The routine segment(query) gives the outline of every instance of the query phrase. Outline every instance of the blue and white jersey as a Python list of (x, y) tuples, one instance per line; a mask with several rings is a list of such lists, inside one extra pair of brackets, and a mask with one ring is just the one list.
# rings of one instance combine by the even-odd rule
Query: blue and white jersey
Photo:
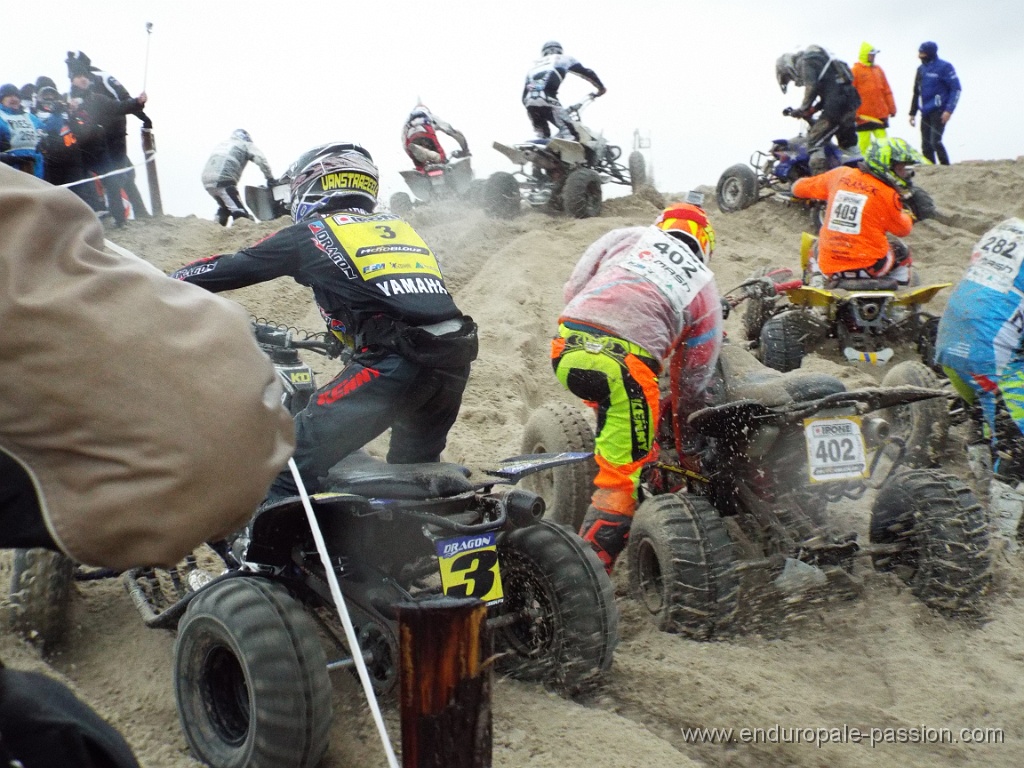
[(1024, 360), (1024, 352), (1021, 348), (1024, 333), (1024, 219), (1010, 218), (988, 231), (975, 245), (966, 274), (953, 291), (939, 324), (935, 358), (939, 364), (976, 374), (1001, 374), (1008, 364)]

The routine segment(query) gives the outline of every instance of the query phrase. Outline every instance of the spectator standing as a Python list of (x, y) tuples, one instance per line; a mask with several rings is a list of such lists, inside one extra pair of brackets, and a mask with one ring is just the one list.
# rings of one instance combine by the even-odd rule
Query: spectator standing
[(8, 83), (0, 87), (0, 151), (16, 158), (25, 158), (25, 162), (31, 164), (32, 173), (40, 179), (44, 174), (43, 158), (37, 149), (42, 133), (42, 123), (37, 117), (23, 107), (19, 90), (14, 84)]
[(73, 59), (68, 65), (72, 85), (71, 92), (72, 111), (70, 115), (83, 155), (83, 160), (86, 172), (104, 176), (103, 183), (108, 209), (116, 227), (122, 227), (125, 223), (125, 213), (121, 196), (126, 172), (110, 173), (119, 169), (110, 156), (107, 138), (107, 127), (125, 114), (140, 112), (147, 99), (146, 94), (142, 92), (138, 97), (116, 100), (97, 90), (88, 65)]
[(881, 140), (887, 138), (888, 118), (896, 116), (896, 107), (893, 94), (884, 71), (874, 62), (879, 51), (868, 42), (864, 42), (861, 47), (858, 60), (852, 68), (854, 86), (862, 100), (855, 116), (859, 150), (863, 156), (872, 140)]
[(54, 86), (42, 85), (36, 95), (36, 115), (42, 123), (43, 134), (38, 147), (44, 158), (44, 179), (53, 185), (66, 185), (95, 211), (103, 210), (104, 206), (95, 188), (95, 184), (90, 182), (78, 183), (87, 178), (77, 137), (72, 130), (67, 105)]
[(265, 154), (253, 143), (250, 133), (243, 129), (235, 129), (230, 137), (216, 146), (207, 161), (202, 173), (202, 182), (205, 189), (218, 202), (217, 220), (223, 226), (227, 226), (229, 219), (253, 218), (243, 205), (237, 187), (245, 167), (251, 159), (264, 174), (268, 186), (272, 186), (274, 178)]
[[(105, 128), (105, 134), (110, 164), (114, 168), (128, 169), (122, 177), (122, 187), (132, 207), (135, 218), (148, 218), (149, 214), (135, 182), (135, 170), (127, 154), (127, 123), (125, 114), (113, 114)], [(116, 78), (92, 64), (90, 58), (79, 50), (76, 55), (68, 52), (68, 64), (73, 59), (86, 66), (96, 91), (118, 101), (131, 99), (130, 93)], [(151, 130), (152, 122), (142, 108), (130, 112), (142, 121), (143, 130)]]
[(910, 125), (914, 127), (916, 114), (921, 111), (922, 153), (929, 162), (949, 165), (948, 154), (942, 142), (944, 130), (958, 103), (961, 93), (961, 85), (953, 65), (937, 57), (937, 43), (930, 41), (920, 44), (918, 56), (921, 62), (917, 70), (909, 119)]

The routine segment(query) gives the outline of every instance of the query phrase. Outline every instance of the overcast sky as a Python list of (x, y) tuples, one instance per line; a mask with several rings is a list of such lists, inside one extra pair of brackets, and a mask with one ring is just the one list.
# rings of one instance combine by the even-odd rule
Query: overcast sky
[[(200, 171), (211, 149), (237, 127), (248, 129), (278, 175), (306, 148), (331, 140), (357, 140), (371, 151), (381, 170), (382, 200), (406, 188), (398, 172), (410, 166), (398, 138), (404, 118), (419, 99), (467, 135), (478, 177), (515, 167), (491, 147), (492, 142), (515, 143), (533, 136), (520, 97), (524, 75), (545, 41), (552, 38), (604, 80), (609, 92), (584, 112), (584, 122), (630, 152), (636, 129), (652, 140), (648, 153), (661, 191), (677, 192), (716, 181), (723, 170), (780, 137), (795, 135), (803, 123), (781, 116), (782, 108), (800, 103), (802, 88), (783, 95), (775, 82), (774, 61), (781, 53), (817, 43), (852, 65), (864, 40), (873, 43), (893, 89), (899, 111), (889, 131), (919, 146), (920, 132), (906, 123), (920, 42), (937, 41), (940, 57), (954, 63), (965, 92), (944, 140), (952, 160), (1014, 158), (1024, 153), (1018, 89), (1024, 69), (1024, 18), (1018, 2), (995, 0), (973, 3), (950, 0), (860, 0), (850, 3), (743, 0), (630, 0), (622, 4), (561, 0), (551, 3), (475, 0), (327, 2), (246, 0), (104, 0), (91, 6), (55, 0), (42, 7), (46, 22), (4, 36), (0, 81), (22, 84), (46, 74), (67, 90), (66, 51), (82, 50), (135, 94), (146, 89), (158, 147), (158, 167), (165, 213), (213, 218), (216, 206), (201, 188)], [(579, 100), (591, 90), (582, 79), (569, 78), (560, 92), (564, 105)], [(129, 154), (140, 163), (139, 122), (129, 117)], [(261, 173), (250, 164), (241, 185), (262, 183)]]

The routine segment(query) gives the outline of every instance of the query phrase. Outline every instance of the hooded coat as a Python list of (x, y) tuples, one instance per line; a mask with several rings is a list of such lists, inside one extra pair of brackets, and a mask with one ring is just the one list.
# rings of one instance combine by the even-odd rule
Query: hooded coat
[(286, 463), (294, 445), (293, 423), (281, 402), (282, 390), (273, 367), (255, 341), (246, 312), (233, 302), (171, 278), (129, 252), (104, 250), (103, 227), (90, 208), (72, 193), (0, 165), (0, 236), (5, 246), (0, 265), (0, 322), (5, 340), (0, 353), (0, 461), (21, 471), (0, 472), (0, 539), (6, 547), (17, 532), (8, 529), (16, 515), (12, 486), (27, 475), (46, 531), (63, 552), (79, 562), (122, 570), (133, 566), (174, 564), (201, 542), (220, 538), (241, 527), (253, 513), (272, 481)]
[(896, 115), (896, 107), (892, 91), (883, 69), (869, 60), (870, 55), (875, 49), (870, 43), (864, 42), (860, 49), (858, 61), (852, 66), (853, 82), (862, 102), (856, 113), (856, 124), (861, 125), (872, 123), (878, 123), (884, 126), (888, 126), (888, 118)]

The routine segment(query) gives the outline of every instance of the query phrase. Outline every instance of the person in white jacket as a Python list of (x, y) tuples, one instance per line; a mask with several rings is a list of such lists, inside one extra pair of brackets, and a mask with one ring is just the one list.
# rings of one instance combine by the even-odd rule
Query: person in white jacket
[(229, 219), (253, 218), (242, 203), (237, 187), (246, 164), (251, 160), (258, 166), (265, 176), (268, 186), (272, 185), (275, 181), (266, 156), (253, 142), (249, 133), (243, 129), (236, 129), (228, 139), (217, 145), (208, 159), (202, 173), (202, 182), (205, 189), (218, 202), (217, 220), (223, 226), (227, 226)]

